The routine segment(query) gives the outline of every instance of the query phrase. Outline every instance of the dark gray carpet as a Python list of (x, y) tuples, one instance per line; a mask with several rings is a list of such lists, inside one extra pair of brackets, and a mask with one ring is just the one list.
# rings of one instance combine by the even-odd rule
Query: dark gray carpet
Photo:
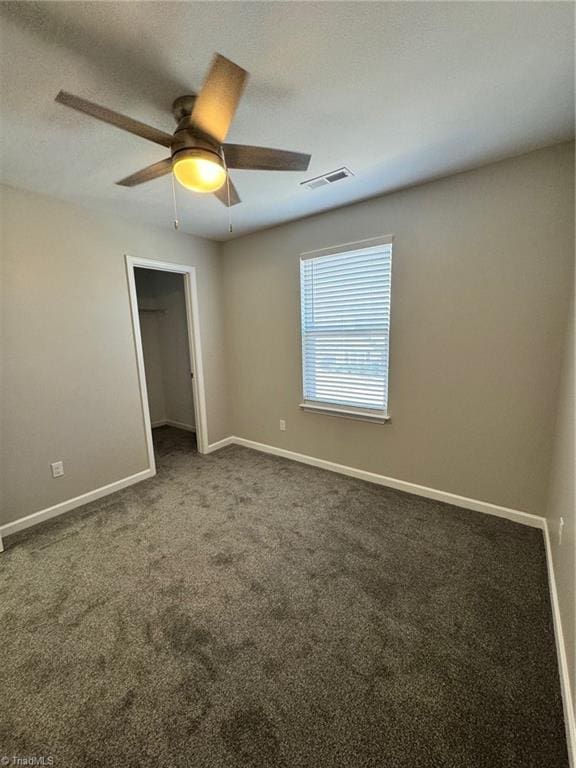
[(0, 556), (0, 754), (54, 756), (54, 765), (70, 767), (319, 768), (564, 768), (568, 765), (541, 532), (234, 446), (203, 458), (191, 450), (194, 436), (165, 427), (156, 433), (159, 476), (7, 540), (7, 552)]

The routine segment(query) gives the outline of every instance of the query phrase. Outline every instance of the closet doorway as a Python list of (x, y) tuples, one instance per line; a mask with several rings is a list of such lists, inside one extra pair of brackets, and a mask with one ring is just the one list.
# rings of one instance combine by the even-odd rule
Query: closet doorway
[(151, 467), (155, 469), (154, 442), (166, 439), (167, 427), (189, 433), (188, 446), (205, 454), (207, 446), (206, 416), (198, 320), (197, 288), (194, 268), (126, 256), (126, 261), (144, 421)]

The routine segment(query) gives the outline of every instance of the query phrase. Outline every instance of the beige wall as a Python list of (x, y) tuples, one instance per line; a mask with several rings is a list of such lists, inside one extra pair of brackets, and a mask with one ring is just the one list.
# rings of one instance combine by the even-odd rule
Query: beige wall
[[(210, 443), (229, 434), (222, 331), (221, 274), (218, 244), (159, 228), (148, 228), (23, 191), (1, 187), (2, 316), (2, 374), (0, 484), (2, 491), (0, 523), (9, 522), (138, 472), (148, 467), (124, 260), (126, 254), (197, 266), (200, 315)], [(50, 462), (64, 460), (65, 477), (51, 479)]]
[[(576, 509), (575, 486), (576, 481), (575, 432), (575, 394), (576, 390), (575, 371), (575, 320), (573, 303), (571, 317), (566, 338), (563, 372), (559, 391), (553, 466), (551, 477), (548, 513), (550, 538), (565, 642), (573, 694), (576, 694), (576, 623), (575, 606), (576, 584)], [(564, 526), (561, 545), (559, 541), (559, 530), (560, 518), (564, 520)]]
[(139, 309), (155, 310), (139, 312), (150, 413), (152, 423), (168, 420), (189, 426), (196, 426), (192, 389), (185, 293), (183, 275), (137, 268), (135, 272)]
[[(561, 338), (568, 310), (574, 235), (573, 143), (549, 148), (473, 171), (237, 239), (224, 245), (224, 278), (234, 435), (431, 487), (537, 514), (544, 514), (556, 407), (555, 398), (561, 363)], [(302, 412), (298, 406), (301, 399), (301, 363), (299, 321), (299, 253), (385, 234), (395, 234), (391, 323), (390, 424), (380, 425)], [(280, 418), (287, 419), (287, 432), (279, 432)]]

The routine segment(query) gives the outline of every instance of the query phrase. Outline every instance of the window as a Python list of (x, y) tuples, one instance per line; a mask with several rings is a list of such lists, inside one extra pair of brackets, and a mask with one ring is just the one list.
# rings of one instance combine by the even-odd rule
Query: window
[(388, 364), (392, 239), (388, 237), (355, 243), (301, 255), (301, 309), (303, 364), (303, 409), (347, 415), (370, 420), (385, 421), (388, 417)]

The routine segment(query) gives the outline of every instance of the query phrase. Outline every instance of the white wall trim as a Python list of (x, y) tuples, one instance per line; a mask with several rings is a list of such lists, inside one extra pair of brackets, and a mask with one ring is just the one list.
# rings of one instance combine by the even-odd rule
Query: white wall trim
[[(0, 526), (0, 552), (4, 551), (2, 538), (36, 525), (103, 497), (109, 495), (146, 479), (153, 477), (156, 473), (155, 464), (152, 467), (132, 475), (57, 504)], [(232, 443), (233, 438), (226, 438), (206, 447), (205, 453), (210, 453)], [(170, 423), (181, 428), (196, 429), (189, 425), (182, 426), (180, 422), (168, 422), (164, 421), (160, 424)]]
[(362, 250), (379, 246), (393, 244), (395, 238), (393, 234), (388, 235), (382, 235), (356, 241), (338, 244), (323, 248), (301, 253), (299, 257), (303, 260), (328, 255), (333, 255), (349, 251)]
[(235, 443), (239, 439), (231, 436), (218, 441), (214, 443), (208, 445), (206, 453), (211, 453)]
[(549, 586), (557, 654), (559, 672), (562, 695), (568, 752), (571, 768), (576, 768), (576, 722), (572, 689), (566, 653), (566, 649), (556, 582), (548, 521), (545, 521), (544, 534)]
[(142, 338), (138, 308), (138, 302), (134, 269), (136, 262), (125, 254), (125, 262), (128, 287), (129, 302), (138, 375), (139, 390), (149, 467), (155, 472), (155, 459), (154, 448), (152, 440), (151, 423), (145, 371)]
[(134, 269), (138, 267), (148, 269), (176, 273), (184, 276), (187, 326), (190, 358), (193, 376), (192, 385), (197, 434), (197, 447), (199, 453), (205, 453), (208, 445), (208, 430), (199, 313), (196, 267), (176, 263), (159, 261), (125, 255), (133, 331), (139, 376), (142, 409), (150, 466), (154, 466), (154, 456), (144, 363)]
[(166, 426), (172, 426), (183, 430), (192, 432), (196, 432), (196, 426), (182, 422), (174, 420), (168, 419), (164, 419), (156, 421), (151, 424), (152, 429), (159, 427)]
[[(206, 446), (205, 454), (211, 453), (233, 444), (250, 448), (261, 452), (279, 456), (330, 471), (450, 504), (504, 518), (546, 531), (546, 520), (542, 517), (481, 501), (355, 468), (235, 436), (230, 436)], [(141, 472), (40, 511), (0, 527), (0, 538), (38, 523), (150, 477), (156, 475), (155, 466)], [(164, 422), (183, 428), (187, 427), (178, 422)]]
[(60, 515), (64, 513), (149, 478), (156, 474), (155, 469), (150, 468), (68, 500), (36, 512), (12, 522), (0, 526), (0, 537), (7, 536), (35, 525)]
[[(440, 490), (355, 468), (269, 445), (234, 436), (224, 441), (219, 441), (227, 445), (232, 443), (266, 453), (281, 456), (285, 458), (370, 482), (450, 504), (460, 507), (493, 515), (536, 528), (545, 529), (545, 519), (539, 516)], [(223, 448), (219, 443), (214, 445)]]

